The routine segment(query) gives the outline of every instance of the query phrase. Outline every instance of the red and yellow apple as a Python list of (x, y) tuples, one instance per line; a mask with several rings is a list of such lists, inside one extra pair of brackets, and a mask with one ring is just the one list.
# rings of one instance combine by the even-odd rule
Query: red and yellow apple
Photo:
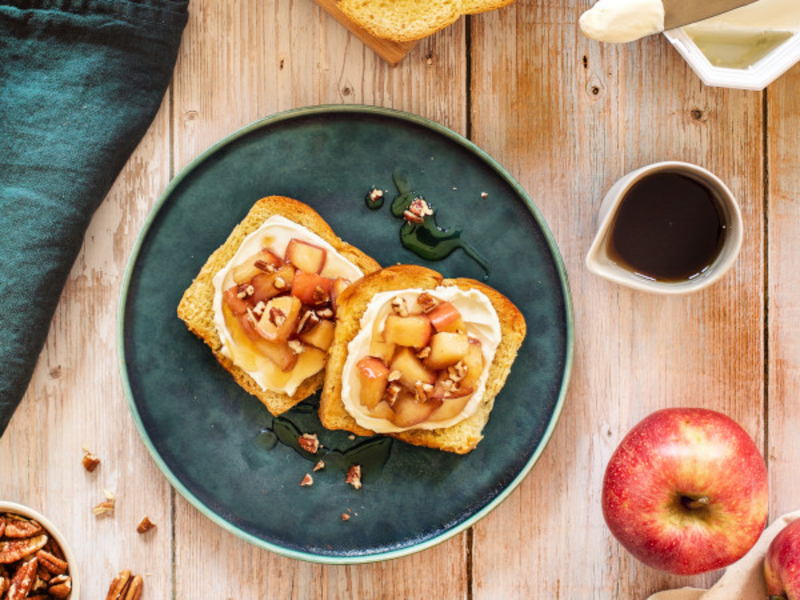
[(770, 598), (788, 598), (788, 600), (800, 600), (800, 520), (795, 520), (779, 532), (770, 545), (765, 560), (764, 569), (767, 588)]
[(670, 573), (686, 575), (701, 573), (725, 567), (738, 560), (753, 547), (765, 526), (768, 509), (768, 482), (766, 465), (753, 441), (737, 423), (723, 414), (706, 409), (678, 408), (659, 411), (648, 416), (630, 431), (613, 454), (605, 472), (602, 494), (602, 507), (605, 520), (615, 538), (636, 558), (647, 565)]

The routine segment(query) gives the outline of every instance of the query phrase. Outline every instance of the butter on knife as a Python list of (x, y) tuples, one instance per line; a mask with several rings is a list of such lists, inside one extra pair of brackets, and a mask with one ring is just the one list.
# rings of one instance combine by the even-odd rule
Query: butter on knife
[(683, 26), (715, 16), (755, 2), (757, 0), (706, 0), (701, 2), (697, 0), (599, 0), (593, 7), (582, 15), (579, 22), (582, 32), (588, 37), (602, 42), (621, 43), (631, 42), (646, 36), (657, 34), (665, 30)]

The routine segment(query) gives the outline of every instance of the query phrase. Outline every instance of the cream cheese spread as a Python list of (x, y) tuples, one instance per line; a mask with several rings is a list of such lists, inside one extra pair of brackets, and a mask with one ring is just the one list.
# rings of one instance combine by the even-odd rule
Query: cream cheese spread
[[(439, 287), (433, 290), (413, 289), (378, 293), (373, 297), (361, 319), (359, 332), (348, 345), (348, 355), (342, 374), (342, 399), (346, 409), (359, 425), (378, 433), (391, 433), (414, 429), (435, 429), (449, 427), (471, 416), (477, 411), (485, 390), (490, 366), (501, 340), (501, 326), (496, 311), (487, 296), (478, 290), (462, 290), (456, 287)], [(433, 413), (431, 420), (406, 428), (398, 427), (389, 421), (370, 414), (360, 402), (360, 381), (356, 364), (363, 358), (368, 356), (375, 323), (382, 323), (392, 311), (392, 300), (397, 297), (404, 298), (411, 313), (421, 311), (417, 299), (422, 292), (427, 292), (439, 300), (451, 302), (461, 313), (468, 335), (480, 339), (484, 362), (484, 370), (473, 394), (460, 413), (450, 419), (438, 421)]]
[(215, 292), (213, 303), (214, 322), (222, 343), (221, 353), (250, 375), (262, 389), (285, 393), (291, 397), (302, 382), (322, 369), (325, 361), (320, 359), (321, 351), (311, 349), (300, 354), (297, 364), (290, 371), (282, 372), (266, 357), (253, 357), (252, 352), (237, 345), (227, 324), (223, 307), (223, 292), (234, 285), (232, 269), (264, 248), (268, 248), (282, 258), (291, 239), (295, 239), (313, 244), (323, 248), (327, 251), (327, 258), (321, 275), (330, 278), (342, 277), (352, 282), (362, 277), (363, 273), (352, 263), (339, 254), (328, 242), (306, 228), (282, 216), (276, 215), (266, 220), (258, 229), (246, 237), (236, 253), (226, 266), (213, 277)]
[(582, 32), (588, 37), (602, 42), (619, 43), (625, 43), (634, 41), (643, 37), (659, 33), (664, 30), (665, 9), (661, 0), (599, 0), (593, 7), (582, 15), (579, 21)]

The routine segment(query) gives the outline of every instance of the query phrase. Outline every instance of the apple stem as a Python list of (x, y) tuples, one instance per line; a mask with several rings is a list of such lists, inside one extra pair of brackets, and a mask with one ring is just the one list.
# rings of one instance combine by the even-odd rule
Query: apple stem
[(707, 496), (703, 496), (698, 498), (694, 498), (684, 497), (683, 504), (686, 508), (691, 509), (697, 509), (701, 508), (706, 507), (710, 504), (710, 500)]

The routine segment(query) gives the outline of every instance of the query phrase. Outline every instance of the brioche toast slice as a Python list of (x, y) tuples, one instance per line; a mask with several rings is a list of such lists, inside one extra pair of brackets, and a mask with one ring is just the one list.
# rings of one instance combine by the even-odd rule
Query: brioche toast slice
[(245, 217), (233, 230), (225, 242), (211, 255), (181, 299), (177, 311), (178, 317), (185, 322), (189, 330), (208, 345), (219, 362), (234, 378), (239, 385), (260, 400), (273, 415), (278, 415), (288, 410), (321, 388), (324, 376), (324, 369), (303, 381), (292, 396), (279, 392), (263, 389), (248, 373), (237, 366), (222, 353), (223, 345), (215, 324), (213, 304), (215, 295), (214, 276), (230, 262), (247, 236), (256, 230), (270, 217), (277, 215), (285, 217), (309, 230), (333, 246), (337, 253), (346, 258), (366, 274), (376, 271), (381, 267), (377, 262), (356, 248), (342, 241), (318, 213), (308, 206), (294, 199), (278, 196), (270, 196), (258, 200)]
[(373, 35), (377, 37), (398, 42), (407, 42), (422, 39), (442, 29), (456, 21), (461, 15), (479, 13), (499, 8), (508, 4), (514, 0), (339, 0), (338, 8), (353, 21)]
[(374, 436), (375, 432), (360, 426), (348, 412), (342, 400), (342, 374), (348, 355), (348, 344), (359, 333), (361, 318), (374, 295), (381, 292), (398, 291), (414, 288), (432, 290), (440, 286), (454, 286), (464, 290), (476, 289), (488, 297), (499, 318), (501, 329), (501, 341), (489, 366), (489, 375), (484, 394), (477, 410), (473, 415), (450, 427), (430, 430), (416, 429), (387, 434), (408, 443), (461, 454), (469, 453), (483, 437), (482, 430), (488, 421), (497, 395), (503, 386), (526, 334), (526, 324), (523, 316), (514, 304), (499, 292), (484, 284), (470, 279), (444, 279), (438, 272), (420, 266), (408, 265), (396, 265), (373, 273), (347, 288), (339, 299), (339, 315), (334, 340), (329, 352), (329, 358), (319, 411), (321, 422), (327, 429), (343, 429), (362, 436)]

